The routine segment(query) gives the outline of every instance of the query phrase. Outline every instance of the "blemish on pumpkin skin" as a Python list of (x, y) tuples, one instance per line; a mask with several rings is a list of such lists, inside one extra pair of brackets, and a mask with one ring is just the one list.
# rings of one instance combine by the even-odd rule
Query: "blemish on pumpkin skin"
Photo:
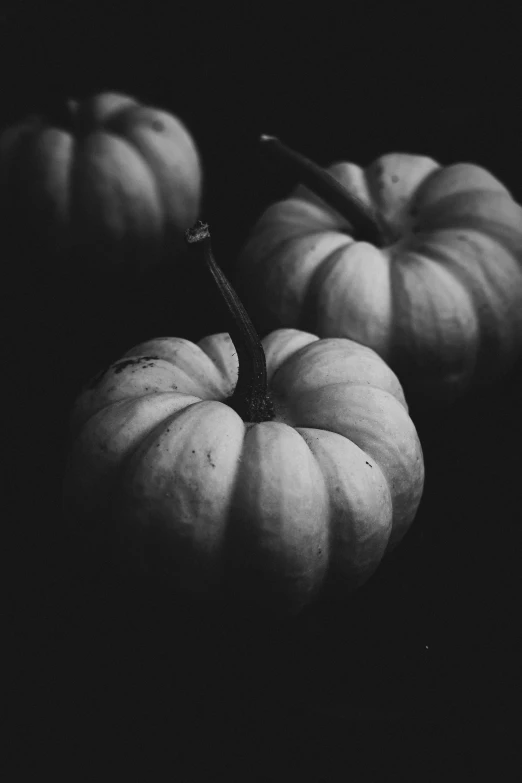
[(211, 451), (209, 450), (206, 455), (209, 462), (212, 467), (215, 468), (216, 466), (212, 459)]
[(399, 181), (399, 177), (396, 175), (392, 175), (391, 178), (392, 183), (397, 183)]
[(154, 131), (160, 132), (164, 130), (164, 126), (162, 122), (160, 120), (154, 119), (151, 124)]
[(367, 460), (366, 463), (368, 466), (372, 468), (373, 467)]
[[(124, 359), (119, 361), (115, 363), (112, 367), (114, 374), (118, 374), (126, 368), (130, 366), (135, 365), (146, 362), (152, 362), (159, 359), (159, 357), (153, 356), (145, 356), (132, 359)], [(155, 364), (149, 364), (148, 367), (153, 367)]]

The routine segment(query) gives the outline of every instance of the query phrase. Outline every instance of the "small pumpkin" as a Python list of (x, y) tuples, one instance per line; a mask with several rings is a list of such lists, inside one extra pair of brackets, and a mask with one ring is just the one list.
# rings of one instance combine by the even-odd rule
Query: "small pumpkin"
[(5, 130), (0, 137), (0, 213), (2, 217), (2, 230), (19, 262), (30, 255), (40, 261), (45, 254), (68, 259), (72, 250), (88, 252), (91, 264), (98, 262), (121, 268), (122, 262), (143, 269), (158, 261), (167, 247), (171, 253), (174, 245), (184, 250), (184, 232), (198, 216), (202, 189), (202, 168), (195, 142), (180, 119), (161, 109), (144, 105), (134, 97), (114, 92), (103, 92), (81, 101), (71, 100), (55, 106), (46, 114), (31, 117)]
[(473, 386), (498, 378), (511, 367), (522, 348), (522, 209), (499, 180), (479, 165), (464, 162), (445, 166), (426, 156), (398, 153), (383, 155), (364, 168), (349, 162), (338, 162), (324, 170), (272, 137), (264, 136), (264, 147), (293, 170), (302, 184), (286, 199), (273, 204), (263, 213), (247, 239), (238, 261), (238, 289), (260, 333), (284, 326), (305, 329), (324, 337), (348, 337), (374, 349), (393, 368), (408, 392), (425, 399), (454, 400)]
[(373, 350), (346, 339), (324, 339), (296, 329), (279, 329), (260, 341), (241, 303), (212, 256), (208, 227), (200, 223), (187, 235), (196, 258), (207, 266), (222, 293), (231, 316), (230, 333), (213, 334), (195, 343), (177, 337), (156, 338), (133, 348), (98, 377), (77, 398), (71, 417), (71, 448), (64, 487), (65, 506), (69, 520), (102, 543), (104, 530), (114, 533), (117, 547), (134, 567), (158, 574), (191, 594), (237, 594), (264, 607), (299, 610), (330, 585), (350, 590), (364, 583), (376, 569), (386, 551), (403, 537), (415, 516), (423, 491), (424, 467), (421, 446), (397, 377)]

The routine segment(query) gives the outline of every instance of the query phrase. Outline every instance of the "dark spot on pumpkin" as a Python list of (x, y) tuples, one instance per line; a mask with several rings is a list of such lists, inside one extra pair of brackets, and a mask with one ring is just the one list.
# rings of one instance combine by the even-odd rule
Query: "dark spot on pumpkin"
[(192, 450), (192, 453), (195, 454), (195, 450)]
[[(128, 367), (131, 366), (146, 362), (154, 362), (155, 360), (159, 360), (159, 357), (153, 356), (144, 356), (131, 359), (123, 359), (115, 363), (112, 367), (115, 374), (118, 374)], [(149, 364), (148, 367), (153, 367), (153, 364)]]
[(393, 175), (391, 176), (391, 180), (393, 183), (397, 183), (399, 181), (399, 177), (397, 175)]
[(211, 466), (214, 468), (216, 467), (215, 463), (212, 461), (212, 457), (210, 449), (207, 453), (207, 458)]
[(372, 468), (372, 465), (367, 461), (366, 460), (366, 464)]
[(164, 130), (164, 125), (160, 120), (156, 119), (152, 121), (152, 128), (156, 131), (160, 132)]
[(318, 548), (318, 554), (321, 554), (322, 553), (322, 549), (320, 548)]

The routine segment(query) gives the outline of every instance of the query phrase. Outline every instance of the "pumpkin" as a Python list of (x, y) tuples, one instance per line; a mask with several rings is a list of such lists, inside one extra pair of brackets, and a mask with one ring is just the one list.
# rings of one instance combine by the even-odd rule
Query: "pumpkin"
[(202, 174), (199, 153), (189, 132), (178, 118), (163, 110), (144, 105), (134, 98), (120, 93), (104, 92), (80, 101), (71, 100), (55, 106), (48, 113), (31, 117), (5, 130), (0, 137), (0, 212), (3, 216), (2, 230), (17, 258), (27, 258), (27, 252), (41, 261), (43, 253), (67, 259), (73, 250), (88, 252), (91, 265), (97, 261), (121, 269), (122, 262), (142, 270), (160, 259), (165, 248), (176, 246), (184, 250), (184, 232), (197, 218), (201, 198)]
[(91, 382), (78, 397), (71, 416), (71, 444), (64, 486), (64, 501), (68, 520), (98, 543), (113, 536), (113, 545), (136, 573), (161, 575), (163, 582), (194, 596), (239, 596), (260, 607), (300, 610), (328, 590), (352, 590), (367, 581), (387, 551), (401, 540), (415, 517), (423, 489), (424, 467), (421, 446), (398, 378), (372, 349), (343, 338), (322, 339), (297, 329), (276, 329), (260, 342), (236, 295), (212, 257), (207, 225), (199, 224), (187, 236), (209, 265), (232, 314), (229, 331), (205, 337), (197, 343), (174, 337), (156, 338), (134, 347)]
[(273, 204), (262, 214), (240, 251), (237, 270), (238, 290), (261, 334), (279, 327), (301, 328), (325, 337), (346, 337), (372, 348), (394, 369), (408, 394), (415, 394), (417, 400), (454, 400), (472, 388), (490, 382), (509, 370), (522, 348), (522, 210), (501, 182), (485, 169), (469, 162), (444, 166), (427, 156), (402, 153), (385, 154), (364, 168), (349, 162), (338, 162), (324, 170), (272, 137), (262, 137), (266, 150), (292, 169), (301, 182), (290, 197)]

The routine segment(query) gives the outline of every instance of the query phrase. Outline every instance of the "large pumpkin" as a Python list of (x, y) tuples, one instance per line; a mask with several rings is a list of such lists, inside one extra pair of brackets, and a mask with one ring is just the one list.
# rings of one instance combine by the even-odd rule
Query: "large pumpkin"
[(263, 137), (269, 147), (291, 165), (301, 181), (317, 192), (300, 185), (289, 198), (270, 206), (255, 225), (240, 255), (238, 267), (238, 289), (260, 333), (279, 327), (304, 328), (323, 337), (348, 337), (374, 349), (395, 370), (407, 389), (430, 397), (455, 398), (474, 384), (492, 380), (509, 367), (522, 347), (522, 210), (501, 182), (486, 170), (470, 162), (444, 166), (426, 156), (398, 153), (383, 155), (365, 168), (347, 162), (335, 163), (324, 172), (271, 137)]
[(119, 266), (124, 262), (141, 268), (149, 266), (160, 258), (165, 248), (182, 247), (184, 232), (197, 218), (201, 197), (202, 173), (199, 155), (193, 139), (182, 122), (166, 111), (143, 105), (133, 97), (117, 93), (105, 92), (81, 101), (68, 101), (44, 115), (31, 117), (5, 130), (0, 137), (0, 211), (4, 250), (7, 238), (18, 263), (30, 252), (42, 263), (47, 253), (65, 259), (73, 249), (87, 252), (91, 263), (99, 262)]
[(266, 606), (304, 607), (325, 587), (340, 584), (349, 589), (366, 582), (388, 549), (402, 538), (415, 516), (423, 488), (424, 470), (421, 446), (397, 377), (373, 350), (346, 339), (325, 339), (295, 329), (280, 329), (262, 339), (271, 409), (252, 419), (238, 415), (231, 403), (239, 386), (244, 349), (225, 332), (204, 338), (196, 344), (182, 338), (158, 338), (134, 347), (92, 382), (77, 399), (71, 419), (71, 446), (64, 491), (66, 516), (103, 548), (109, 538), (132, 567), (163, 574), (165, 579), (185, 591), (211, 595), (221, 587)]

